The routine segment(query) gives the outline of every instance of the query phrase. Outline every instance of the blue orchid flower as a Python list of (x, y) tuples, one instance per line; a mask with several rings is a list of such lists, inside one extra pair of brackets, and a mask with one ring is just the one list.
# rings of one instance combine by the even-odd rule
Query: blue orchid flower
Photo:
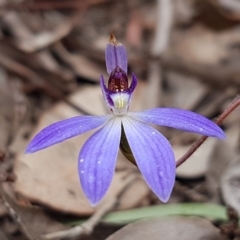
[(168, 140), (159, 132), (151, 126), (152, 124), (170, 127), (203, 135), (221, 138), (225, 138), (224, 132), (215, 123), (200, 115), (191, 111), (174, 108), (157, 108), (139, 112), (129, 112), (129, 107), (134, 90), (137, 85), (137, 77), (132, 73), (132, 80), (130, 86), (128, 85), (127, 70), (127, 59), (125, 47), (111, 35), (110, 41), (107, 45), (105, 53), (107, 71), (109, 75), (108, 85), (106, 87), (103, 76), (100, 77), (100, 83), (104, 99), (111, 113), (104, 116), (79, 116), (57, 122), (45, 128), (34, 137), (27, 147), (26, 153), (32, 153), (48, 147), (96, 128), (101, 127), (85, 143), (80, 151), (78, 169), (81, 186), (87, 198), (92, 205), (96, 205), (104, 196), (109, 188), (114, 174), (121, 136), (123, 130), (132, 153), (138, 167), (148, 185), (159, 198), (163, 202), (168, 201), (174, 185), (176, 168), (174, 154), (171, 146)]

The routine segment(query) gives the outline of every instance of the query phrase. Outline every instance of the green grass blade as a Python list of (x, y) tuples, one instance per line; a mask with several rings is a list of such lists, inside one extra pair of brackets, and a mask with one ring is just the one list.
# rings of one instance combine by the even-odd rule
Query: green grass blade
[(103, 218), (103, 222), (110, 223), (119, 223), (124, 224), (132, 222), (143, 218), (152, 217), (161, 217), (173, 215), (197, 216), (198, 216), (214, 220), (227, 220), (226, 210), (224, 206), (214, 204), (196, 203), (182, 203), (180, 204), (171, 204), (152, 206), (142, 208), (126, 210), (122, 211), (114, 212), (108, 214)]
[[(218, 220), (225, 221), (227, 220), (226, 208), (223, 206), (215, 204), (201, 203), (181, 203), (177, 204), (167, 204), (151, 206), (140, 208), (126, 210), (113, 212), (108, 213), (102, 220), (101, 222), (112, 224), (126, 224), (145, 218), (158, 217), (171, 216), (175, 215), (176, 216), (197, 216), (207, 218), (216, 221)], [(72, 225), (79, 225), (85, 222), (88, 219), (76, 221), (69, 223)]]

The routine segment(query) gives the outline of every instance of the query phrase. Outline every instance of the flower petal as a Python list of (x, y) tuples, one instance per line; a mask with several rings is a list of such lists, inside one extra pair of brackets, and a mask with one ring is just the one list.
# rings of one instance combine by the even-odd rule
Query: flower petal
[(127, 56), (125, 47), (120, 43), (116, 42), (109, 42), (107, 45), (105, 53), (106, 65), (107, 70), (108, 74), (112, 74), (111, 73), (117, 66), (120, 67), (127, 75)]
[(176, 167), (175, 165), (174, 154), (171, 146), (167, 139), (155, 129), (148, 125), (130, 118), (124, 118), (123, 123), (124, 130), (130, 147), (139, 168), (145, 180), (154, 193), (159, 197), (161, 201), (165, 202), (169, 199), (175, 180), (175, 171)]
[(93, 129), (98, 127), (102, 125), (109, 120), (110, 116), (103, 116), (99, 117), (95, 116), (79, 116), (60, 121), (52, 124), (45, 128), (36, 135), (29, 144), (26, 149), (26, 153), (32, 153), (48, 147), (65, 140), (76, 136)]
[(118, 150), (120, 141), (121, 129), (121, 120), (118, 118), (116, 118), (111, 120), (103, 127), (90, 137), (86, 142), (82, 148), (79, 155), (79, 164), (78, 166), (81, 185), (84, 192), (86, 196), (92, 205), (96, 205), (105, 195), (109, 187), (112, 180), (115, 168)]
[(132, 77), (132, 81), (130, 87), (125, 91), (128, 92), (126, 93), (133, 94), (134, 91), (137, 85), (138, 81), (136, 76), (133, 72)]
[(114, 105), (112, 98), (110, 96), (112, 93), (106, 86), (105, 84), (103, 75), (101, 75), (100, 78), (100, 84), (104, 100), (107, 106), (111, 109)]
[(175, 128), (181, 130), (197, 133), (208, 136), (216, 137), (221, 139), (225, 138), (225, 134), (221, 128), (212, 121), (199, 114), (195, 113), (191, 111), (174, 108), (154, 108), (156, 109), (145, 110), (147, 111), (133, 113), (129, 114), (131, 116), (145, 122), (154, 124), (164, 126)]

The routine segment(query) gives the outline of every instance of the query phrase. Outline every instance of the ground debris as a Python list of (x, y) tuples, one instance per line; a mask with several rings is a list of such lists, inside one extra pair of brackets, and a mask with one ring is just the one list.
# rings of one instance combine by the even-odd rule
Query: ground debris
[[(161, 203), (150, 191), (135, 166), (128, 162), (123, 155), (119, 153), (114, 180), (108, 194), (101, 205), (96, 208), (91, 207), (81, 191), (77, 170), (77, 158), (80, 148), (92, 132), (88, 133), (32, 155), (25, 155), (24, 150), (30, 139), (45, 126), (56, 121), (78, 115), (102, 115), (108, 113), (103, 101), (99, 83), (100, 77), (103, 73), (106, 82), (108, 78), (105, 66), (104, 51), (111, 32), (125, 45), (128, 53), (128, 74), (135, 73), (139, 82), (130, 107), (130, 111), (137, 111), (158, 107), (176, 107), (195, 111), (213, 120), (238, 96), (240, 88), (240, 3), (235, 0), (157, 0), (112, 1), (108, 0), (30, 0), (13, 1), (0, 0), (0, 173), (0, 183), (12, 181), (13, 190), (10, 198), (6, 197), (7, 201), (21, 218), (24, 226), (33, 237), (68, 229), (68, 225), (57, 223), (48, 219), (53, 215), (59, 215), (68, 223), (69, 214), (81, 217), (95, 214), (110, 201), (114, 202), (108, 210), (117, 209), (126, 209)], [(212, 138), (207, 140), (177, 171), (177, 181), (169, 203), (194, 202), (214, 202), (231, 206), (239, 213), (239, 200), (237, 188), (239, 180), (238, 165), (234, 159), (239, 153), (240, 145), (239, 107), (221, 123), (228, 138), (223, 142)], [(160, 127), (158, 128), (172, 143), (176, 158), (180, 158), (200, 136), (195, 134), (185, 133), (171, 129)], [(20, 230), (18, 223), (10, 221), (3, 200), (0, 204), (0, 239), (16, 240)], [(229, 224), (221, 227), (222, 232), (231, 239), (239, 237), (239, 229), (233, 219), (233, 215), (229, 213)], [(107, 235), (101, 232), (104, 228), (99, 224), (101, 217), (91, 225), (91, 233), (86, 239), (96, 240), (95, 226), (100, 232), (97, 240), (106, 239)], [(124, 186), (126, 176), (134, 177), (134, 181)], [(21, 205), (22, 198), (27, 206)], [(125, 189), (119, 194), (121, 188)]]

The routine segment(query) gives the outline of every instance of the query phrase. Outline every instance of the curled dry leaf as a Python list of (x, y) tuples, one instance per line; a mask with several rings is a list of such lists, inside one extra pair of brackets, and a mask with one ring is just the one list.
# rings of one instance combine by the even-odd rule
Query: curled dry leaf
[(221, 203), (220, 194), (220, 188), (221, 180), (223, 173), (226, 169), (227, 167), (236, 156), (236, 152), (234, 150), (229, 144), (229, 140), (227, 141), (219, 141), (212, 150), (211, 156), (210, 156), (207, 168), (206, 175), (206, 186), (212, 202), (216, 202)]
[(239, 156), (231, 163), (230, 163), (224, 172), (221, 178), (221, 188), (223, 199), (225, 203), (233, 208), (240, 214), (240, 156)]

